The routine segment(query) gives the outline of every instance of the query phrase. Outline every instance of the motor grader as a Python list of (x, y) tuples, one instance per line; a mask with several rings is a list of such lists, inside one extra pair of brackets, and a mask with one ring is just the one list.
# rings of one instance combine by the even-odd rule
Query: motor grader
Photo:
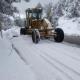
[(58, 28), (54, 28), (53, 26), (48, 19), (44, 18), (42, 18), (42, 9), (40, 8), (34, 8), (30, 9), (30, 8), (26, 10), (26, 15), (25, 28), (21, 28), (20, 30), (20, 34), (24, 34), (24, 35), (28, 34), (32, 36), (32, 39), (33, 43), (38, 43), (40, 40), (41, 39), (43, 38), (48, 39), (52, 37), (54, 38), (54, 41), (58, 42), (62, 42), (64, 38), (64, 33), (62, 29)]

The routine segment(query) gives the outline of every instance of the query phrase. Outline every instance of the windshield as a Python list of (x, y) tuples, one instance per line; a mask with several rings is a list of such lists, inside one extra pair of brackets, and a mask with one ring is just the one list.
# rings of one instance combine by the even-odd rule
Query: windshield
[(35, 19), (41, 19), (41, 13), (32, 13), (32, 18)]
[(37, 13), (32, 13), (32, 18), (36, 19), (37, 17)]

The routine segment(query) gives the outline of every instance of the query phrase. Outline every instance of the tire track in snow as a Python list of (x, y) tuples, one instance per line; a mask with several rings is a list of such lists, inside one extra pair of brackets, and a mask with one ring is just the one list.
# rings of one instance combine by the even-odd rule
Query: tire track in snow
[[(72, 77), (70, 76), (68, 74), (61, 69), (59, 67), (52, 63), (52, 62), (49, 61), (47, 58), (44, 57), (44, 56), (39, 54), (39, 52), (37, 50), (40, 50), (35, 48), (35, 47), (30, 48), (36, 52), (34, 54), (40, 56), (45, 61), (50, 64), (53, 67), (68, 78), (68, 80), (73, 80)], [(35, 49), (34, 48), (35, 48)]]
[[(72, 58), (74, 60), (74, 59), (79, 62), (79, 59), (77, 58), (68, 54), (67, 53), (65, 54), (63, 52), (65, 52), (66, 50), (64, 51), (64, 48), (63, 51), (60, 52), (64, 55), (66, 55), (68, 57)], [(74, 72), (80, 76), (80, 73), (77, 72), (78, 72), (68, 66), (65, 66), (69, 68), (69, 70), (73, 71)], [(54, 51), (59, 51), (60, 50), (60, 48), (57, 49), (56, 46), (55, 49), (50, 47), (49, 49), (51, 48), (52, 51), (54, 49)], [(49, 46), (53, 44), (47, 45), (46, 46)], [(47, 42), (51, 42), (47, 40)], [(62, 46), (63, 44), (61, 44)], [(54, 46), (54, 45), (53, 45)], [(37, 48), (37, 47), (36, 48)], [(42, 48), (43, 49), (43, 48)], [(55, 49), (56, 49), (56, 50)], [(58, 49), (59, 49), (59, 50)], [(68, 52), (68, 51), (67, 52)]]
[[(65, 50), (63, 47), (63, 51), (60, 50), (60, 48), (57, 48), (55, 45), (55, 50), (57, 51), (58, 50), (62, 52), (63, 53), (62, 54), (72, 58), (79, 62), (80, 62), (80, 57), (75, 55), (73, 57), (73, 54), (71, 54), (75, 52), (73, 51), (68, 51), (68, 49)], [(54, 49), (52, 46), (51, 49)], [(49, 46), (50, 46), (50, 45), (49, 44)]]
[[(66, 74), (71, 80), (76, 80), (75, 78), (73, 78), (73, 76), (70, 75), (68, 72), (65, 71), (69, 71), (70, 73), (73, 73), (73, 72), (76, 73), (76, 72), (75, 72), (70, 69), (65, 65), (60, 62), (57, 59), (55, 59), (54, 58), (48, 55), (41, 55), (42, 57), (45, 58), (45, 60), (47, 60), (50, 64), (54, 65), (54, 63), (53, 62), (57, 63), (58, 65), (60, 65), (62, 68), (58, 67), (57, 69), (59, 70), (61, 70), (66, 73)], [(79, 75), (77, 80), (79, 79)], [(64, 68), (64, 70), (61, 69)], [(64, 71), (64, 70), (66, 70)], [(74, 75), (75, 76), (75, 74)], [(52, 60), (52, 61), (51, 61)]]
[[(57, 43), (58, 45), (61, 45), (61, 48), (58, 48), (59, 46), (57, 46), (55, 45), (55, 48), (54, 47), (50, 47), (52, 49), (57, 51), (59, 50), (60, 52), (62, 52), (62, 54), (72, 58), (75, 59), (76, 61), (80, 62), (80, 58), (79, 55), (77, 56), (75, 55), (74, 51), (70, 50), (68, 51), (68, 49), (65, 49), (65, 47), (62, 47), (62, 45), (65, 45), (60, 43)], [(47, 46), (51, 46), (52, 44), (47, 44)], [(61, 51), (61, 48), (63, 48), (63, 50)], [(68, 46), (69, 48), (70, 46)], [(47, 41), (50, 42), (50, 41)], [(70, 53), (73, 53), (73, 54)], [(73, 55), (74, 54), (74, 56)], [(52, 41), (51, 42), (52, 42)], [(55, 43), (54, 43), (55, 44)], [(79, 52), (78, 52), (79, 53)]]
[[(53, 57), (49, 55), (45, 55), (45, 54), (48, 54), (48, 52), (46, 52), (46, 50), (44, 51), (44, 49), (43, 48), (37, 48), (37, 45), (33, 44), (31, 48), (33, 50), (34, 49), (34, 51), (36, 51), (35, 56), (36, 54), (38, 55), (37, 52), (40, 53), (41, 52), (41, 53), (44, 53), (43, 55), (39, 54), (45, 61), (48, 61), (49, 64), (54, 64), (55, 66), (56, 66), (55, 68), (58, 69), (59, 71), (61, 71), (62, 74), (65, 74), (70, 80), (76, 80), (74, 78), (72, 78), (72, 76), (69, 75), (68, 73), (66, 73), (64, 70), (61, 69), (61, 68), (55, 65), (55, 63), (58, 63), (60, 65), (65, 67), (63, 64), (61, 64), (61, 62), (56, 61), (55, 59), (53, 59)], [(71, 72), (74, 72), (74, 74), (77, 74), (73, 70), (69, 69)], [(51, 46), (49, 49), (51, 48), (51, 49), (54, 49), (54, 48), (51, 48)], [(52, 62), (52, 61), (55, 61), (55, 63)], [(50, 46), (50, 45), (46, 45), (46, 46)], [(67, 67), (65, 69), (67, 69)], [(67, 56), (70, 57), (70, 56)], [(52, 60), (52, 61), (49, 60)], [(29, 45), (29, 43), (28, 44)], [(41, 50), (41, 49), (43, 49)], [(56, 49), (58, 51), (58, 50)], [(49, 58), (47, 59), (47, 58)], [(24, 40), (25, 41), (25, 40)], [(30, 42), (30, 41), (29, 42)], [(54, 46), (54, 45), (53, 46)], [(50, 57), (49, 56), (50, 56)], [(52, 58), (51, 57), (52, 57)], [(46, 60), (45, 59), (46, 59)], [(54, 67), (54, 66), (53, 67)], [(56, 67), (57, 67), (57, 68)], [(74, 76), (73, 77), (74, 77)]]
[[(75, 71), (75, 70), (71, 68), (68, 70), (72, 70), (71, 71), (78, 74), (79, 76), (80, 74)], [(67, 56), (72, 58), (73, 59), (77, 60), (77, 58), (67, 55)], [(37, 49), (37, 46), (35, 50), (35, 51), (38, 50), (40, 49)], [(47, 42), (51, 42), (49, 41), (47, 40)], [(48, 46), (50, 46), (49, 44)], [(57, 49), (56, 51), (58, 51)], [(54, 46), (54, 45), (53, 44), (53, 46)], [(42, 49), (43, 49), (43, 48), (42, 47)], [(52, 48), (52, 50), (53, 50), (53, 49)], [(54, 50), (55, 50), (55, 49), (54, 48)], [(43, 53), (43, 52), (42, 51), (42, 53)], [(66, 65), (66, 67), (67, 67), (67, 66)], [(68, 66), (68, 68), (69, 68), (69, 67)]]
[(63, 74), (67, 76), (70, 80), (72, 80), (74, 79), (65, 72), (53, 63), (49, 60), (45, 57), (47, 56), (40, 55), (43, 59), (47, 61), (47, 62), (58, 70)]
[(22, 61), (27, 65), (29, 65), (29, 64), (26, 59), (22, 56), (22, 53), (17, 49), (13, 43), (12, 42), (12, 47), (16, 52)]
[[(68, 49), (65, 48), (66, 46), (63, 48), (63, 45), (64, 45), (63, 43), (56, 43), (57, 45), (59, 45), (61, 48), (59, 48), (57, 49), (58, 46), (55, 45), (55, 49), (54, 49), (54, 47), (50, 47), (52, 49), (56, 50), (57, 52), (58, 50), (61, 51), (63, 55), (65, 55), (71, 58), (76, 60), (76, 61), (80, 62), (80, 57), (79, 56), (76, 56), (76, 54), (74, 53), (74, 51), (70, 50), (68, 51)], [(29, 37), (30, 40), (31, 38), (28, 35), (27, 38), (25, 37), (25, 39), (24, 39), (24, 36), (22, 36), (24, 40), (26, 40), (27, 41), (27, 39)], [(55, 42), (51, 44), (47, 44), (47, 46), (51, 46), (53, 44), (53, 46), (54, 46)], [(54, 41), (49, 40), (46, 41), (46, 44), (47, 42), (50, 43)], [(60, 50), (62, 48), (64, 49), (62, 51)], [(32, 40), (29, 41), (29, 44)], [(44, 41), (44, 40), (41, 40)], [(70, 46), (67, 46), (70, 47)], [(61, 46), (60, 46), (61, 45)], [(62, 47), (61, 46), (62, 46)], [(79, 53), (79, 52), (78, 52)], [(73, 53), (73, 54), (72, 54)], [(73, 55), (74, 54), (74, 55)]]
[[(54, 50), (54, 53), (52, 54), (59, 54), (55, 51), (60, 51), (57, 49), (58, 50), (52, 49), (50, 48), (46, 46), (46, 47), (49, 51), (50, 52), (52, 50)], [(49, 54), (45, 49), (45, 52), (43, 47), (43, 50), (39, 50), (46, 54)], [(71, 68), (69, 68), (73, 70), (71, 71), (73, 71), (80, 76), (80, 72), (79, 74), (78, 72)], [(39, 49), (41, 48), (35, 47)], [(62, 53), (62, 52), (61, 51), (61, 53)], [(52, 57), (53, 56), (51, 56), (51, 57)], [(74, 59), (73, 58), (73, 60), (74, 60)], [(60, 61), (59, 60), (59, 62), (60, 62)], [(50, 55), (49, 55), (49, 56), (50, 56)]]
[[(35, 56), (36, 54), (42, 57), (47, 62), (52, 66), (59, 71), (64, 75), (68, 77), (68, 79), (70, 79), (70, 80), (75, 80), (63, 70), (59, 68), (58, 66), (57, 66), (49, 60), (46, 58), (46, 55), (43, 54), (43, 55), (42, 54), (38, 54), (38, 53), (46, 53), (41, 51), (39, 48), (35, 47), (32, 48), (33, 50), (36, 51)], [(37, 51), (36, 50), (37, 50)], [(49, 57), (48, 57), (49, 58)]]
[[(55, 49), (54, 47), (49, 47), (52, 49), (57, 51), (57, 50), (61, 51), (63, 55), (65, 55), (74, 59), (79, 62), (80, 62), (80, 57), (75, 55), (74, 51), (71, 50), (67, 51), (69, 50), (62, 46), (63, 45), (65, 44), (58, 43), (56, 44), (60, 44), (61, 45), (61, 48), (58, 48), (59, 47), (55, 45)], [(49, 44), (46, 46), (51, 46), (53, 44)], [(63, 48), (62, 52), (61, 50), (62, 47)], [(74, 57), (73, 55), (74, 53)], [(79, 52), (78, 51), (78, 53), (79, 53)], [(72, 53), (73, 53), (73, 54), (72, 55)]]
[[(43, 51), (44, 49), (42, 47), (43, 50), (40, 50), (40, 49), (36, 47), (36, 49), (40, 51), (42, 53), (46, 53), (44, 54), (40, 54), (40, 56), (41, 56), (50, 63), (53, 64), (52, 62), (47, 59), (48, 58), (54, 61), (59, 64), (61, 64), (59, 65), (65, 67), (65, 69), (67, 69), (72, 72), (74, 72), (75, 76), (77, 74), (79, 77), (80, 75), (80, 73), (79, 73), (73, 69), (65, 65), (56, 59), (55, 60), (52, 56), (48, 55), (48, 52)], [(64, 74), (65, 72), (67, 76), (71, 79), (76, 80), (74, 79), (70, 76), (64, 71), (57, 66), (56, 67), (59, 71), (63, 71)], [(44, 57), (47, 56), (47, 58)]]
[[(37, 49), (36, 48), (35, 44), (31, 44), (33, 45), (29, 47), (30, 46), (26, 46), (26, 50), (28, 50), (30, 54), (38, 55), (39, 56), (46, 62), (52, 66), (53, 68), (54, 69), (57, 70), (58, 74), (59, 72), (64, 78), (64, 75), (67, 79), (65, 80), (73, 80), (71, 77), (62, 70), (58, 68), (59, 67), (54, 64), (54, 66), (47, 62), (43, 57), (39, 55), (39, 50)], [(22, 41), (26, 44), (24, 41), (26, 40)], [(63, 78), (62, 80), (64, 80)], [(29, 44), (28, 43), (28, 45), (29, 45)], [(31, 50), (32, 50), (32, 51), (31, 52)], [(36, 53), (33, 53), (34, 52)], [(53, 70), (53, 71), (54, 71), (55, 70)]]
[[(30, 50), (29, 48), (27, 48), (27, 51), (29, 51), (30, 52), (30, 54), (37, 55), (33, 53), (33, 51)], [(39, 80), (44, 80), (44, 79), (39, 79)], [(41, 57), (38, 54), (37, 56)], [(60, 79), (60, 80), (63, 80), (63, 79)], [(56, 80), (55, 78), (54, 80)], [(18, 47), (17, 47), (18, 48)], [(59, 76), (58, 77), (59, 77)], [(58, 78), (59, 79), (59, 78)], [(52, 80), (52, 79), (51, 79)]]
[[(49, 52), (50, 50), (54, 50), (55, 54), (58, 54), (55, 51), (60, 51), (61, 54), (63, 54), (65, 56), (65, 54), (63, 53), (64, 51), (66, 51), (66, 50), (63, 50), (63, 52), (60, 49), (56, 49), (56, 47), (54, 48), (51, 47), (51, 48), (49, 48)], [(80, 75), (80, 72), (79, 73), (77, 71), (74, 70), (78, 75)], [(76, 60), (75, 58), (72, 58), (73, 60)], [(78, 63), (80, 63), (80, 61), (77, 60)], [(71, 56), (66, 56), (66, 57), (71, 57)], [(67, 51), (69, 53), (69, 51)], [(73, 69), (71, 68), (71, 69)], [(50, 45), (49, 45), (50, 46)], [(48, 47), (47, 48), (48, 48)], [(66, 53), (67, 54), (67, 53)], [(80, 66), (80, 65), (79, 65)]]

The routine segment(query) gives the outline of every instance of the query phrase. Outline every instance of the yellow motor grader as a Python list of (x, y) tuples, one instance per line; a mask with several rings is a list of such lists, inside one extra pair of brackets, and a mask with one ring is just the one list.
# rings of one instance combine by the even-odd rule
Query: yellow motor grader
[(53, 24), (52, 26), (48, 19), (44, 18), (43, 20), (42, 17), (42, 9), (40, 8), (34, 8), (30, 9), (30, 8), (26, 10), (26, 15), (25, 28), (21, 28), (20, 30), (20, 34), (22, 34), (26, 35), (27, 34), (32, 35), (32, 40), (34, 43), (38, 43), (42, 37), (43, 38), (48, 39), (48, 38), (53, 37), (54, 39), (54, 41), (58, 42), (62, 42), (64, 38), (64, 33), (62, 29), (58, 28), (54, 29)]

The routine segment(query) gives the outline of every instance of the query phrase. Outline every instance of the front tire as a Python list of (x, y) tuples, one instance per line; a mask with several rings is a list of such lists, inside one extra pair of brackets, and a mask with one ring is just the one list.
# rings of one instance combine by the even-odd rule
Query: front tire
[(35, 44), (39, 43), (40, 39), (40, 35), (39, 31), (35, 29), (36, 30), (32, 30), (32, 39), (33, 43), (37, 43)]
[(54, 36), (54, 40), (57, 42), (62, 42), (64, 38), (64, 33), (62, 29), (60, 28), (56, 28), (55, 31), (56, 35)]

